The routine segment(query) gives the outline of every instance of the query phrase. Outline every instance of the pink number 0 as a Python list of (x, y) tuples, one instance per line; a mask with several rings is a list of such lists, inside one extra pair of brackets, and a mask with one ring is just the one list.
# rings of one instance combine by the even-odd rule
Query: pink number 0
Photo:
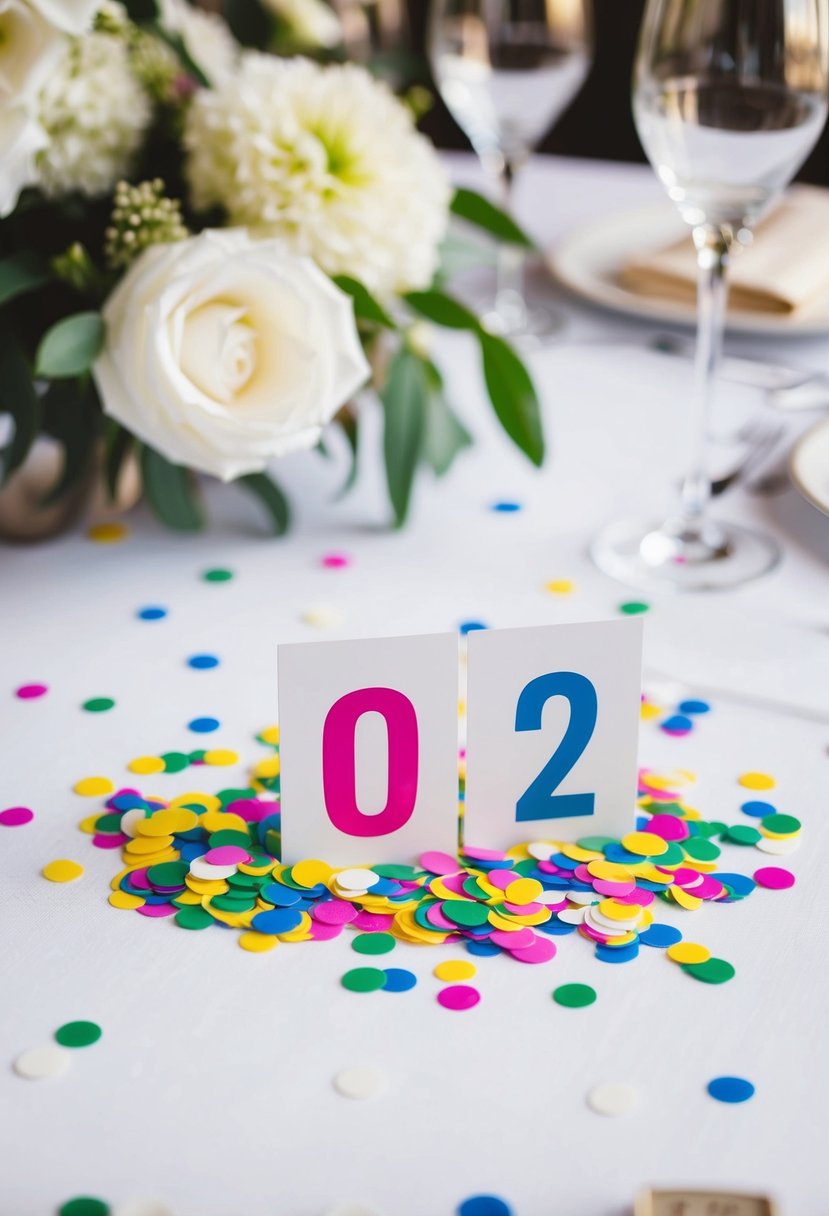
[[(322, 746), (323, 790), (326, 809), (332, 823), (340, 832), (355, 837), (376, 837), (390, 834), (402, 828), (412, 816), (417, 796), (419, 753), (417, 717), (411, 701), (397, 689), (371, 687), (353, 691), (338, 699), (329, 710), (324, 723)], [(355, 732), (358, 719), (367, 712), (377, 712), (385, 719), (388, 739), (388, 792), (385, 808), (377, 814), (366, 815), (361, 812), (356, 802)]]

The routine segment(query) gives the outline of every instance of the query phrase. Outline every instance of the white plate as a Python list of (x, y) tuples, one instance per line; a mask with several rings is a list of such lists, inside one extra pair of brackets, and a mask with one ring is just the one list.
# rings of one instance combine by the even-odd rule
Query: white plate
[(824, 419), (805, 434), (794, 447), (789, 460), (789, 469), (794, 484), (804, 497), (825, 514), (829, 516), (829, 419)]
[[(619, 271), (631, 256), (664, 247), (688, 233), (688, 228), (671, 205), (663, 203), (593, 221), (570, 231), (547, 256), (548, 265), (556, 278), (576, 294), (596, 304), (630, 315), (666, 324), (696, 325), (694, 305), (674, 300), (660, 300), (640, 294), (622, 285), (618, 280)], [(806, 312), (779, 313), (738, 310), (729, 310), (728, 329), (735, 331), (773, 336), (826, 335), (829, 331), (829, 302), (829, 297)]]

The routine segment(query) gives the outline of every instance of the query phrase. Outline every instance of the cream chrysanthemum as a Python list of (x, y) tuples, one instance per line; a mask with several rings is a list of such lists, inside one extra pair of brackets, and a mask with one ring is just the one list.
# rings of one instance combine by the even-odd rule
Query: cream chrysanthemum
[(188, 158), (187, 171), (195, 207), (204, 209), (221, 204), (233, 224), (245, 225), (258, 235), (281, 236), (297, 252), (309, 254), (327, 273), (352, 275), (381, 296), (427, 286), (436, 270), (439, 243), (446, 229), (450, 186), (433, 147), (415, 128), (409, 110), (382, 84), (356, 65), (321, 67), (305, 59), (282, 60), (253, 52), (244, 55), (236, 75), (216, 90), (199, 91), (189, 111), (185, 135)]
[(63, 58), (52, 73), (39, 97), (39, 120), (48, 137), (48, 146), (37, 156), (38, 183), (45, 192), (53, 195), (74, 191), (90, 196), (106, 193), (127, 172), (151, 118), (151, 103), (131, 71), (127, 47), (120, 38), (98, 31), (69, 41)]

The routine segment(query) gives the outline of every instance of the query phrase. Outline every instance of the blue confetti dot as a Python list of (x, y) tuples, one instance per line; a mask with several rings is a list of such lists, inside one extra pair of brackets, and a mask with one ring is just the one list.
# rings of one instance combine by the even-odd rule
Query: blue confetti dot
[(710, 704), (703, 700), (688, 699), (681, 702), (678, 707), (679, 713), (688, 715), (705, 714), (710, 712), (711, 708)]
[(654, 922), (645, 930), (639, 933), (639, 942), (645, 945), (658, 948), (666, 948), (677, 943), (682, 940), (682, 933), (674, 927), (663, 923)]
[(469, 954), (481, 957), (495, 956), (501, 953), (501, 948), (492, 942), (483, 940), (479, 941), (472, 939), (466, 941), (466, 949)]
[(492, 1195), (480, 1195), (470, 1197), (462, 1201), (457, 1210), (457, 1216), (512, 1216), (512, 1209), (503, 1199)]
[(499, 501), (492, 504), (492, 510), (499, 513), (514, 513), (522, 510), (522, 504), (514, 501)]
[(210, 654), (199, 654), (191, 657), (187, 660), (188, 665), (193, 669), (202, 670), (212, 669), (219, 665), (219, 658)]
[(609, 947), (598, 944), (595, 949), (595, 957), (600, 961), (612, 964), (619, 964), (632, 961), (639, 955), (638, 942), (634, 942), (629, 945), (622, 947)]
[(277, 883), (272, 883), (263, 888), (260, 893), (262, 898), (267, 902), (283, 908), (292, 907), (303, 902), (301, 893)]
[(219, 729), (220, 723), (218, 719), (211, 717), (200, 717), (192, 720), (188, 723), (188, 729), (196, 733), (209, 733)]
[(389, 968), (384, 970), (386, 980), (383, 991), (390, 992), (402, 992), (407, 991), (415, 987), (417, 983), (417, 978), (414, 973), (406, 969), (398, 968)]
[(160, 606), (148, 606), (139, 609), (136, 615), (139, 619), (144, 620), (151, 621), (163, 619), (167, 614), (167, 609)]
[(742, 812), (752, 817), (761, 819), (768, 815), (776, 813), (776, 809), (772, 804), (759, 800), (750, 800), (741, 805)]
[(744, 1102), (750, 1099), (755, 1093), (755, 1087), (751, 1082), (739, 1077), (724, 1076), (713, 1079), (708, 1083), (707, 1088), (709, 1095), (718, 1101), (731, 1104)]
[(461, 635), (467, 635), (472, 632), (488, 629), (488, 627), (485, 623), (478, 621), (471, 620), (463, 622), (459, 625), (459, 631)]
[(293, 908), (276, 908), (259, 913), (252, 918), (252, 926), (256, 931), (267, 934), (277, 934), (289, 932), (298, 927), (302, 922), (302, 912)]
[(670, 734), (686, 734), (692, 730), (694, 724), (692, 719), (684, 715), (677, 714), (666, 719), (660, 724), (663, 731)]
[(754, 879), (745, 874), (725, 872), (715, 872), (711, 876), (716, 880), (732, 889), (737, 896), (744, 897), (752, 893), (757, 885)]
[(565, 936), (576, 932), (576, 926), (572, 925), (553, 919), (533, 927), (537, 930), (551, 936)]

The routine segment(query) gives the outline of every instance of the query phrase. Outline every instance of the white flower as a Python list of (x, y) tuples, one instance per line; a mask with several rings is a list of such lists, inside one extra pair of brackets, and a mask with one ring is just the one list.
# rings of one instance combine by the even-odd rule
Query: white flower
[(25, 105), (1, 105), (0, 110), (0, 219), (14, 211), (21, 190), (36, 179), (35, 156), (46, 144), (46, 135)]
[(351, 301), (309, 259), (292, 254), (277, 240), (254, 241), (244, 230), (207, 230), (180, 243), (147, 249), (123, 278), (105, 305), (106, 345), (93, 370), (105, 412), (173, 462), (229, 479), (265, 468), (269, 458), (315, 444), (323, 426), (368, 377), (369, 371), (358, 337)]
[(131, 70), (127, 48), (121, 38), (96, 32), (71, 40), (61, 61), (41, 92), (39, 119), (49, 138), (49, 143), (38, 158), (39, 183), (46, 193), (57, 194), (76, 190), (90, 197), (105, 193), (127, 172), (151, 118), (152, 105)]
[(309, 48), (318, 47), (330, 48), (338, 45), (342, 40), (342, 26), (339, 18), (330, 5), (323, 0), (264, 0), (265, 6), (269, 9), (286, 24), (291, 36), (298, 45)]
[(238, 47), (225, 21), (219, 16), (194, 7), (186, 0), (161, 0), (160, 8), (162, 25), (170, 32), (180, 35), (190, 56), (204, 73), (211, 85), (218, 85), (234, 72), (238, 56)]
[(43, 18), (39, 11), (24, 0), (0, 0), (0, 105), (7, 103), (17, 104), (33, 99), (61, 55), (67, 39)]
[(297, 251), (311, 255), (326, 272), (352, 275), (381, 296), (429, 285), (437, 264), (437, 248), (446, 228), (450, 187), (433, 146), (416, 131), (411, 115), (386, 87), (356, 65), (321, 67), (304, 59), (283, 60), (253, 52), (243, 55), (237, 75), (216, 90), (201, 90), (195, 97), (186, 121), (187, 172), (197, 208), (223, 205), (232, 223), (245, 225), (257, 233), (282, 236)]
[(71, 35), (79, 35), (89, 30), (99, 4), (99, 0), (31, 0), (35, 6), (51, 24)]

